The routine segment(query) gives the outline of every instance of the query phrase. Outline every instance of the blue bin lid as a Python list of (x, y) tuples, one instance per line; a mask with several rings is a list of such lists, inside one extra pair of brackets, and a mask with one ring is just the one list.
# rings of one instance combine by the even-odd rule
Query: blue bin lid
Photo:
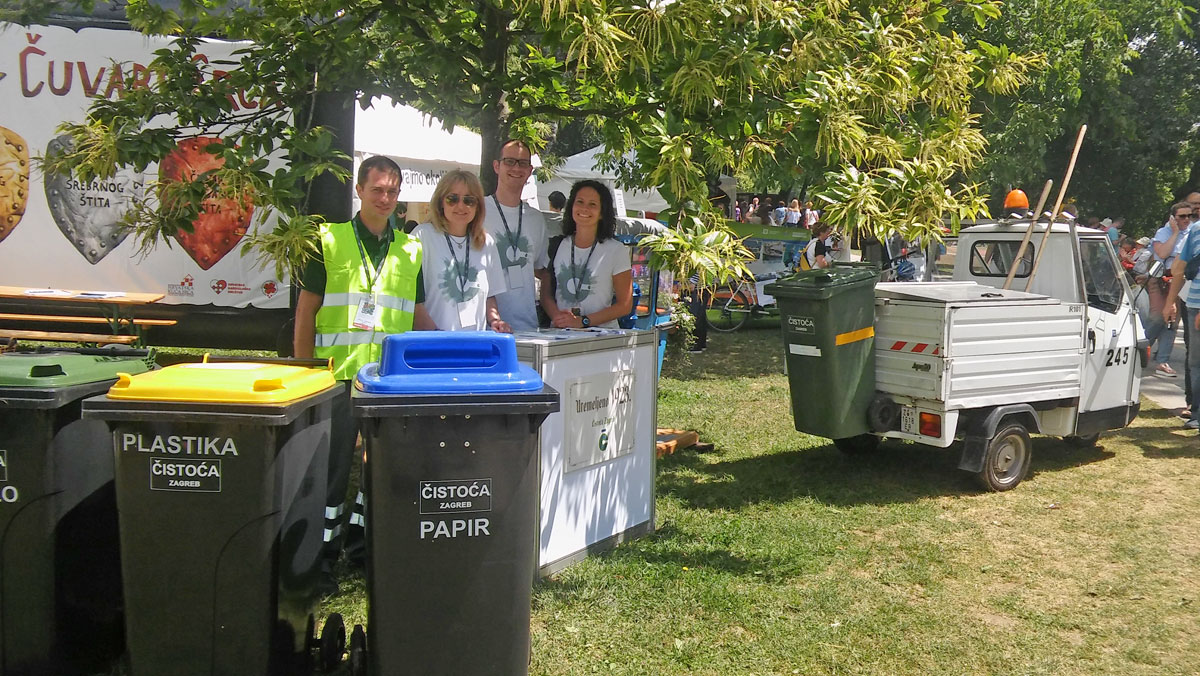
[(515, 336), (484, 331), (474, 332), (415, 331), (384, 337), (380, 362), (372, 362), (359, 370), (354, 385), (363, 392), (381, 394), (430, 394), (495, 393), (540, 391), (544, 385), (540, 375), (529, 366), (517, 362)]

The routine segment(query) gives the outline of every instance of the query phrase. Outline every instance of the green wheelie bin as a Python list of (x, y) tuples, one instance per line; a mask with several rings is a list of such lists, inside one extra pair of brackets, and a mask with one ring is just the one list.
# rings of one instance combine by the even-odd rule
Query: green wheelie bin
[(796, 430), (840, 441), (839, 446), (868, 433), (867, 408), (874, 395), (874, 287), (879, 274), (872, 268), (835, 266), (830, 268), (804, 271), (766, 286), (765, 290), (777, 299)]
[[(216, 361), (206, 357), (204, 362), (172, 365), (151, 373), (122, 377), (106, 394), (84, 401), (83, 416), (107, 421), (115, 458), (129, 669), (131, 676), (293, 676), (311, 673), (318, 644), (314, 637), (323, 531), (331, 404), (337, 387), (328, 363), (315, 360)], [(330, 655), (340, 660), (343, 649), (339, 644)]]
[(153, 356), (148, 350), (122, 348), (37, 349), (0, 353), (0, 673), (9, 676), (58, 676), (105, 672), (123, 650), (120, 565), (111, 441), (104, 423), (80, 419), (80, 400), (108, 389), (116, 381), (118, 372), (141, 373), (153, 368)]

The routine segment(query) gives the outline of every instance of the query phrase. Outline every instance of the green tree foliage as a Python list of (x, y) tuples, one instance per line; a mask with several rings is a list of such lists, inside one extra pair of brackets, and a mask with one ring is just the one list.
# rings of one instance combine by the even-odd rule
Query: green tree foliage
[[(163, 75), (160, 85), (94, 104), (87, 121), (67, 127), (76, 140), (73, 152), (46, 160), (52, 167), (71, 168), (83, 177), (106, 174), (122, 164), (144, 167), (161, 159), (183, 136), (220, 135), (224, 142), (209, 146), (226, 164), (186, 185), (159, 186), (156, 203), (136, 212), (136, 226), (143, 243), (164, 239), (189, 224), (202, 196), (245, 194), (281, 216), (276, 231), (251, 242), (283, 264), (296, 264), (314, 222), (304, 214), (304, 185), (320, 172), (342, 172), (328, 130), (308, 125), (308, 104), (318, 92), (347, 92), (364, 104), (382, 93), (441, 118), (446, 125), (476, 128), (485, 140), (480, 172), (487, 183), (498, 142), (512, 134), (541, 149), (556, 123), (582, 119), (600, 131), (611, 162), (629, 185), (658, 187), (672, 204), (706, 206), (710, 175), (774, 164), (805, 175), (834, 225), (915, 236), (940, 232), (940, 223), (974, 215), (984, 206), (979, 186), (962, 178), (981, 160), (986, 145), (972, 104), (979, 89), (1013, 95), (1034, 59), (966, 40), (946, 23), (956, 15), (982, 26), (999, 16), (999, 2), (926, 0), (676, 0), (437, 0), (264, 0), (248, 3), (223, 0), (180, 0), (174, 11), (147, 0), (128, 0), (131, 25), (148, 34), (177, 37), (172, 48), (160, 51), (154, 65)], [(247, 41), (223, 78), (206, 77), (193, 56), (201, 35)], [(241, 93), (271, 104), (247, 112), (231, 103)], [(693, 208), (678, 209), (678, 225), (692, 228)], [(180, 128), (156, 124), (167, 113), (177, 114)], [(22, 7), (48, 7), (44, 0), (17, 0)], [(283, 154), (290, 162), (280, 169), (270, 160)]]
[(1173, 194), (1188, 182), (1188, 171), (1198, 157), (1195, 120), (1200, 118), (1200, 54), (1191, 25), (1195, 20), (1195, 0), (1010, 0), (998, 20), (981, 26), (962, 21), (951, 22), (965, 35), (990, 51), (1018, 45), (1041, 61), (1029, 74), (1030, 82), (1015, 96), (984, 93), (976, 98), (973, 109), (979, 114), (990, 151), (972, 175), (999, 200), (1010, 186), (1036, 190), (1047, 177), (1061, 182), (1079, 124), (1089, 125), (1069, 192), (1083, 213), (1127, 217), (1133, 231), (1144, 231), (1162, 224)]

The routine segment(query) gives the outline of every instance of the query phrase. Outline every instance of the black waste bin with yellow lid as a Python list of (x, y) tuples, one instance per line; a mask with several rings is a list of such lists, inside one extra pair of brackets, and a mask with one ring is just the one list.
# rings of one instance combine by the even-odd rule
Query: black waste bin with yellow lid
[(311, 670), (315, 608), (322, 546), (331, 403), (337, 387), (328, 363), (312, 360), (220, 361), (206, 359), (204, 363), (177, 364), (149, 373), (122, 377), (105, 395), (85, 400), (82, 415), (106, 421), (111, 429), (115, 458), (129, 666), (133, 676), (245, 676), (305, 674)]
[(836, 440), (854, 437), (869, 432), (866, 412), (874, 393), (874, 286), (879, 274), (872, 268), (835, 266), (830, 268), (804, 271), (766, 286), (765, 290), (777, 299), (790, 387), (794, 422), (796, 430)]
[[(351, 400), (364, 437), (367, 505), (369, 672), (375, 676), (523, 675), (528, 673), (530, 600), (536, 565), (538, 476), (537, 432), (545, 417), (559, 409), (559, 395), (530, 367), (518, 364), (514, 336), (487, 332), (416, 332), (386, 337), (379, 362), (367, 365), (358, 374)], [(356, 629), (351, 641), (352, 674), (361, 675), (364, 636)]]
[(87, 674), (106, 670), (124, 649), (121, 609), (121, 585), (111, 441), (104, 423), (80, 420), (80, 400), (108, 389), (122, 372), (139, 373), (153, 368), (152, 352), (121, 347), (23, 350), (0, 353), (0, 674), (15, 676)]

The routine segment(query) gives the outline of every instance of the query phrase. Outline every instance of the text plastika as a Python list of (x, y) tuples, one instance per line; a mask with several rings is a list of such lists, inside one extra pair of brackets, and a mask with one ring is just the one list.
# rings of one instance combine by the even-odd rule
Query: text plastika
[(141, 434), (131, 433), (122, 433), (120, 447), (123, 452), (155, 453), (169, 455), (202, 456), (210, 456), (239, 455), (233, 438), (223, 437), (172, 435), (155, 435), (147, 441)]

